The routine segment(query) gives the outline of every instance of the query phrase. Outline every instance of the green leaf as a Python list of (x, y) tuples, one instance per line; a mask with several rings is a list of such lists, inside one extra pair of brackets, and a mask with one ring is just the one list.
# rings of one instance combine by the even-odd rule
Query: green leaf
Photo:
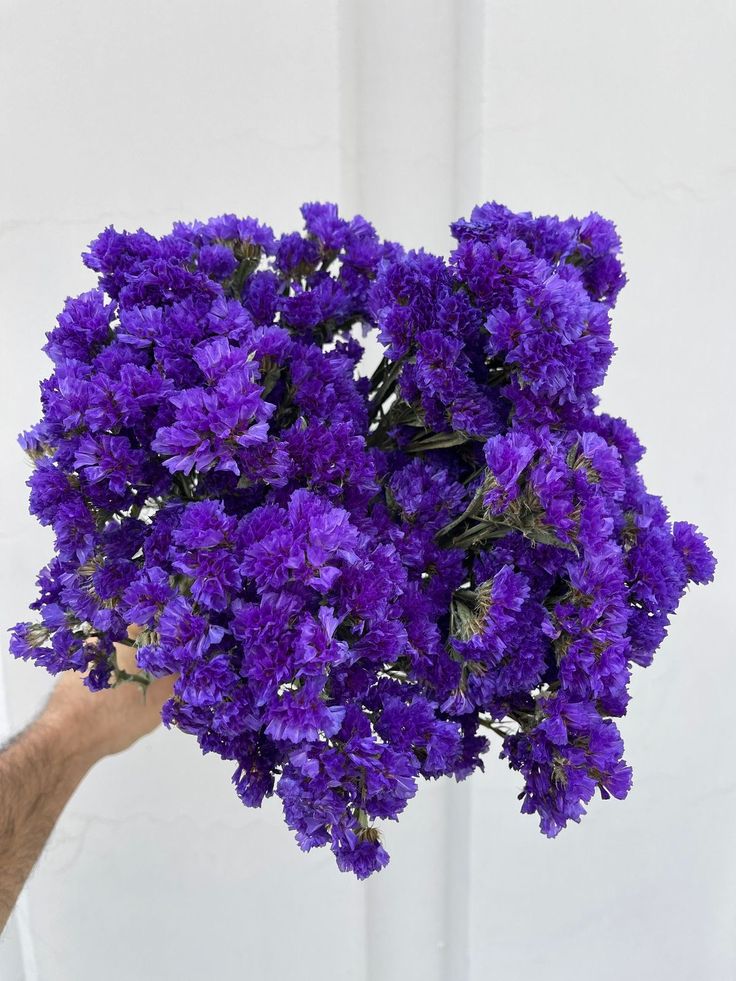
[(453, 431), (448, 433), (440, 433), (427, 436), (415, 437), (409, 444), (407, 448), (409, 452), (423, 452), (429, 450), (441, 449), (464, 444), (470, 441), (470, 437), (463, 433), (458, 431)]

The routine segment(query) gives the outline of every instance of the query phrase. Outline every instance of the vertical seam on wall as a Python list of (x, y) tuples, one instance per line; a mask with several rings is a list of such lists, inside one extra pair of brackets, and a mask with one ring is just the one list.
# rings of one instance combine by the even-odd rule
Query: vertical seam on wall
[(356, 21), (359, 15), (355, 0), (337, 0), (338, 29), (337, 34), (337, 56), (339, 104), (339, 139), (341, 190), (340, 207), (346, 211), (360, 206), (361, 184), (358, 164), (360, 149), (360, 134), (357, 115), (359, 102), (358, 93), (362, 77), (357, 39), (358, 34)]
[[(454, 151), (453, 155), (452, 198), (454, 217), (459, 217), (468, 205), (468, 199), (477, 200), (482, 196), (482, 102), (484, 86), (484, 0), (458, 0), (454, 8)], [(445, 925), (447, 942), (443, 952), (443, 977), (451, 981), (467, 981), (470, 975), (469, 925), (472, 785), (454, 785), (446, 798), (445, 836)]]
[[(443, 871), (444, 907), (443, 911), (445, 943), (442, 949), (442, 976), (445, 981), (467, 981), (468, 962), (467, 953), (467, 892), (469, 881), (468, 868), (470, 853), (467, 831), (469, 826), (469, 799), (458, 784), (449, 785), (444, 801), (444, 840), (443, 845), (444, 867)], [(453, 82), (452, 103), (453, 123), (452, 130), (453, 146), (450, 196), (453, 218), (457, 217), (467, 172), (465, 118), (468, 98), (473, 96), (468, 90), (464, 56), (467, 0), (456, 0), (453, 8), (452, 67)]]
[[(356, 0), (336, 0), (337, 34), (337, 48), (336, 57), (338, 96), (338, 150), (340, 157), (339, 175), (340, 183), (339, 209), (345, 215), (360, 208), (361, 190), (358, 162), (359, 158), (358, 92), (361, 76), (357, 38), (358, 34), (356, 20), (359, 16)], [(368, 926), (368, 901), (366, 889), (360, 892), (362, 905), (362, 942), (361, 973), (364, 981), (369, 981), (369, 955), (370, 933)]]
[[(446, 138), (454, 142), (448, 149), (448, 172), (441, 181), (454, 217), (473, 199), (481, 195), (481, 107), (483, 76), (483, 0), (450, 0), (447, 49), (450, 59), (448, 83), (452, 119)], [(435, 975), (447, 981), (467, 981), (470, 968), (469, 959), (470, 811), (471, 803), (470, 786), (457, 784), (447, 779), (436, 815), (439, 820), (438, 880), (434, 887), (442, 891), (435, 899), (440, 915), (437, 923)], [(363, 122), (371, 92), (368, 82), (369, 63), (363, 46), (371, 36), (363, 20), (373, 15), (369, 5), (364, 11), (361, 0), (345, 0), (337, 5), (338, 31), (339, 137), (341, 186), (341, 205), (346, 211), (363, 210), (367, 205), (366, 194), (370, 192), (362, 177), (361, 168), (365, 161)], [(365, 918), (363, 976), (370, 979), (374, 972), (374, 954), (370, 945), (378, 940), (371, 914), (376, 897), (367, 889), (362, 892)], [(439, 5), (448, 0), (432, 0)]]

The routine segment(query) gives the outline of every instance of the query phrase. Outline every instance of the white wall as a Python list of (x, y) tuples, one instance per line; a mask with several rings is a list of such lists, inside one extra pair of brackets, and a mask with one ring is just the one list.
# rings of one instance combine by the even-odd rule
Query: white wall
[[(26, 514), (25, 463), (13, 440), (37, 415), (37, 381), (48, 369), (39, 347), (66, 295), (90, 287), (77, 254), (105, 223), (165, 231), (173, 219), (237, 210), (292, 227), (301, 200), (332, 198), (366, 213), (386, 235), (437, 249), (448, 247), (447, 222), (476, 201), (494, 197), (517, 209), (580, 214), (597, 209), (620, 224), (630, 280), (614, 317), (618, 352), (605, 393), (605, 408), (627, 416), (650, 448), (643, 467), (651, 489), (663, 494), (675, 517), (700, 522), (721, 560), (716, 584), (689, 593), (655, 665), (635, 676), (632, 712), (623, 727), (636, 786), (626, 803), (594, 804), (585, 822), (549, 843), (518, 810), (517, 781), (491, 753), (485, 777), (427, 787), (387, 838), (393, 864), (366, 886), (336, 872), (329, 854), (299, 854), (273, 801), (259, 813), (243, 809), (229, 787), (229, 766), (200, 756), (193, 739), (164, 731), (95, 769), (69, 806), (27, 890), (27, 906), (0, 945), (2, 981), (189, 981), (298, 977), (337, 981), (479, 981), (489, 975), (523, 977), (538, 967), (549, 981), (580, 977), (726, 981), (736, 974), (733, 734), (734, 632), (729, 614), (735, 582), (733, 415), (734, 313), (732, 294), (736, 216), (736, 4), (727, 0), (557, 0), (284, 0), (268, 2), (101, 0), (0, 0), (0, 328), (2, 332), (0, 444), (0, 626), (22, 619), (50, 539)], [(8, 659), (0, 660), (11, 727), (25, 724), (49, 687), (43, 672)]]

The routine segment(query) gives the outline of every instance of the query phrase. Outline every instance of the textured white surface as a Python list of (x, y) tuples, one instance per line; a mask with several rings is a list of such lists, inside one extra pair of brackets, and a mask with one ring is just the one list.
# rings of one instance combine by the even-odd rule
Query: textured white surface
[[(728, 0), (601, 0), (513, 0), (314, 0), (177, 2), (0, 1), (0, 310), (3, 344), (0, 431), (0, 626), (22, 618), (51, 540), (26, 514), (25, 465), (13, 439), (38, 414), (37, 381), (48, 369), (39, 347), (65, 296), (91, 285), (77, 254), (105, 223), (164, 231), (173, 219), (237, 210), (291, 228), (303, 199), (335, 199), (370, 216), (384, 234), (444, 251), (448, 221), (478, 200), (496, 197), (517, 209), (582, 214), (595, 208), (619, 222), (630, 280), (613, 319), (618, 352), (605, 390), (604, 407), (627, 416), (650, 448), (643, 467), (652, 491), (662, 492), (675, 517), (699, 522), (722, 560), (716, 584), (688, 595), (654, 667), (635, 675), (633, 709), (623, 728), (636, 785), (627, 803), (593, 804), (587, 820), (550, 843), (517, 810), (518, 781), (490, 754), (486, 773), (463, 785), (428, 785), (387, 837), (393, 864), (366, 886), (338, 874), (329, 854), (300, 855), (272, 801), (260, 813), (242, 809), (229, 786), (229, 766), (200, 755), (192, 739), (164, 731), (96, 768), (70, 804), (26, 892), (37, 971), (12, 929), (0, 944), (2, 981), (141, 981), (299, 977), (329, 981), (479, 981), (489, 975), (523, 977), (540, 968), (548, 981), (579, 977), (726, 981), (736, 975), (733, 731), (734, 633), (730, 614), (736, 581), (734, 530), (728, 507), (736, 498), (732, 433), (734, 342), (732, 290), (736, 212), (736, 5)], [(41, 671), (9, 660), (3, 650), (6, 699), (13, 728), (27, 722), (50, 685)]]

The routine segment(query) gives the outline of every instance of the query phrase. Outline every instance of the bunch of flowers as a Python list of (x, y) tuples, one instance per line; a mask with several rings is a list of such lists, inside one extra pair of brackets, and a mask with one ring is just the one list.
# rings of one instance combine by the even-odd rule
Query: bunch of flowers
[[(225, 216), (204, 223), (178, 224), (164, 237), (106, 229), (83, 258), (99, 277), (98, 287), (67, 302), (45, 346), (55, 368), (41, 387), (43, 419), (20, 440), (36, 466), (30, 480), (30, 511), (55, 534), (55, 555), (39, 575), (38, 622), (15, 627), (11, 650), (51, 671), (82, 670), (91, 689), (172, 673), (178, 676), (163, 721), (197, 737), (201, 749), (233, 761), (236, 792), (251, 807), (275, 792), (303, 850), (329, 844), (340, 868), (364, 877), (388, 862), (376, 821), (398, 818), (422, 778), (463, 777), (482, 767), (489, 736), (501, 739), (501, 754), (523, 778), (522, 811), (536, 813), (547, 836), (580, 819), (594, 793), (623, 798), (632, 784), (615, 718), (626, 713), (632, 664), (649, 665), (688, 582), (708, 582), (716, 564), (701, 534), (684, 521), (671, 524), (660, 499), (648, 493), (636, 468), (644, 450), (625, 422), (596, 411), (597, 395), (611, 358), (610, 311), (624, 282), (615, 227), (596, 214), (578, 219), (537, 218), (488, 203), (451, 227), (457, 244), (448, 260), (381, 240), (362, 217), (344, 221), (333, 204), (303, 206), (304, 232), (278, 236), (258, 221)], [(370, 378), (359, 370), (366, 336), (380, 340), (384, 357)], [(138, 675), (119, 670), (114, 644), (136, 646)]]

